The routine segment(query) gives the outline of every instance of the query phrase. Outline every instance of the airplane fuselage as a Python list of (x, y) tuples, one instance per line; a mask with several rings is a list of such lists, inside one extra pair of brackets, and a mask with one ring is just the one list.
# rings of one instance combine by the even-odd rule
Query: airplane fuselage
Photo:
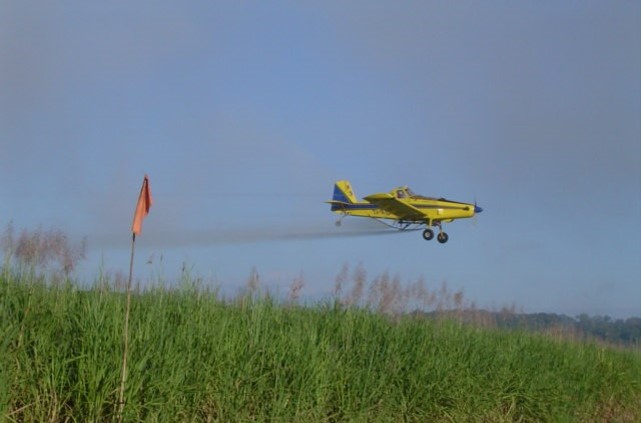
[(447, 241), (447, 235), (442, 230), (441, 224), (450, 222), (456, 219), (470, 218), (483, 210), (475, 204), (454, 201), (443, 198), (426, 197), (414, 194), (408, 187), (399, 187), (389, 192), (378, 193), (367, 196), (361, 200), (357, 200), (348, 181), (338, 181), (335, 185), (333, 199), (327, 202), (331, 205), (332, 212), (346, 216), (366, 217), (376, 219), (386, 219), (395, 221), (401, 230), (411, 224), (427, 225), (423, 235), (429, 241), (435, 234), (429, 227), (435, 226), (439, 227), (439, 240), (442, 244)]
[[(425, 223), (429, 220), (434, 221), (448, 222), (456, 219), (473, 217), (479, 208), (473, 204), (454, 201), (420, 196), (408, 193), (407, 188), (398, 188), (387, 193), (374, 194), (364, 197), (364, 201), (336, 203), (332, 203), (332, 212), (354, 216), (382, 219), (401, 220), (407, 222)], [(419, 213), (408, 213), (400, 210), (396, 212), (381, 207), (377, 202), (383, 202), (391, 200), (401, 202), (421, 212)]]

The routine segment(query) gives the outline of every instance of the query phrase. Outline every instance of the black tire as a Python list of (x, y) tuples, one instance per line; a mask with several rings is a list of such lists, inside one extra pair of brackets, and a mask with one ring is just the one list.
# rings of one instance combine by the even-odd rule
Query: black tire
[(432, 229), (428, 228), (423, 231), (423, 238), (428, 241), (434, 238), (434, 232)]
[(437, 237), (438, 242), (442, 244), (446, 243), (447, 242), (449, 238), (447, 234), (445, 232), (441, 232)]

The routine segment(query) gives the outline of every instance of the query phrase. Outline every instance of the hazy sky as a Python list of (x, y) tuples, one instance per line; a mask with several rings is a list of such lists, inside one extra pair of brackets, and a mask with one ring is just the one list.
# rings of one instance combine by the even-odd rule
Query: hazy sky
[[(0, 2), (0, 224), (12, 221), (16, 228), (58, 227), (78, 242), (86, 235), (89, 255), (77, 275), (90, 283), (100, 270), (128, 272), (131, 218), (144, 173), (148, 173), (155, 202), (136, 244), (136, 277), (145, 280), (161, 274), (172, 280), (185, 262), (192, 272), (231, 289), (242, 286), (255, 266), (264, 287), (283, 292), (301, 275), (309, 297), (330, 293), (343, 264), (364, 267), (370, 280), (386, 271), (410, 284), (423, 276), (430, 288), (446, 284), (483, 308), (512, 305), (527, 312), (608, 314), (615, 317), (641, 316), (641, 1), (479, 1), (171, 2), (45, 2), (20, 0)], [(419, 232), (384, 235), (378, 223), (347, 218), (339, 229), (326, 203), (337, 179), (350, 179), (358, 197), (406, 185), (421, 194), (479, 203), (485, 211), (474, 221), (457, 221), (445, 227), (451, 238), (447, 245), (424, 241)]]

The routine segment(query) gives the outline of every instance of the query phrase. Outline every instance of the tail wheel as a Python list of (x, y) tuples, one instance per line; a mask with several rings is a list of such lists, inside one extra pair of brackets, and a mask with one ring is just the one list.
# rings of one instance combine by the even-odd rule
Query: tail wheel
[(443, 244), (447, 242), (449, 238), (447, 234), (444, 232), (442, 232), (438, 234), (437, 239), (439, 243)]
[(423, 238), (428, 241), (434, 238), (434, 232), (432, 229), (428, 228), (423, 231)]

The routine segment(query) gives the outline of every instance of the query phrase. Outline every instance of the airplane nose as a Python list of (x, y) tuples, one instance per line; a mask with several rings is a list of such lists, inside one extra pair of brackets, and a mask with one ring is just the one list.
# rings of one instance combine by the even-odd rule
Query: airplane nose
[(475, 204), (474, 208), (474, 212), (477, 213), (481, 213), (483, 210), (484, 209), (480, 207)]

